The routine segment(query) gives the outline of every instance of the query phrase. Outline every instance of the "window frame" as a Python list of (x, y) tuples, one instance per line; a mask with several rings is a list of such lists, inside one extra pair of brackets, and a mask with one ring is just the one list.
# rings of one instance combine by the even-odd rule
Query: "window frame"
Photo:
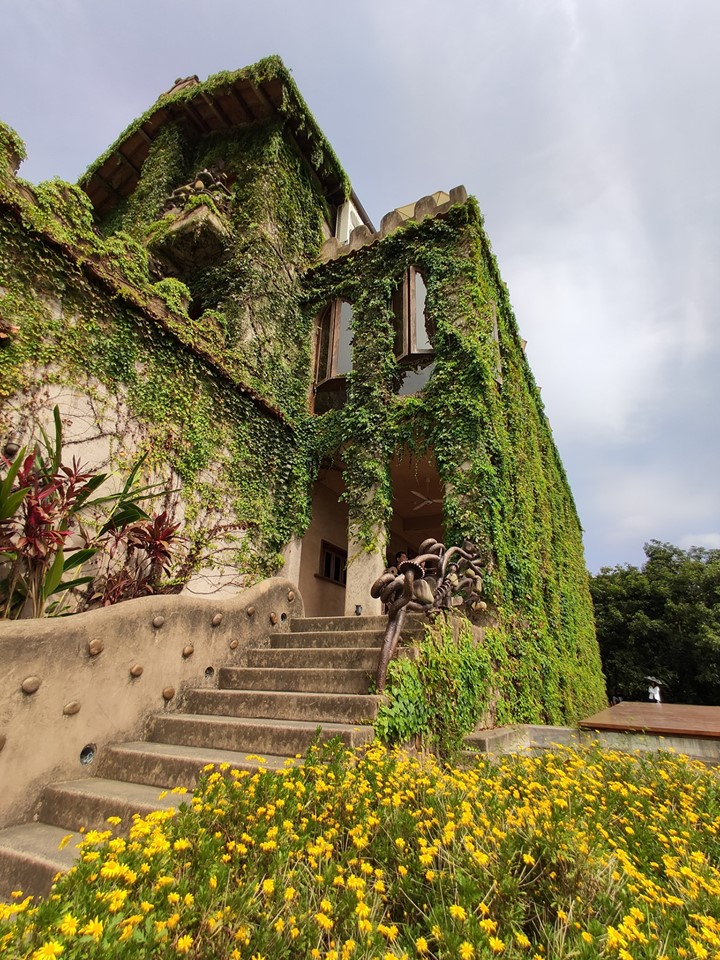
[[(417, 281), (418, 276), (427, 290), (427, 285), (422, 271), (413, 264), (404, 273), (400, 283), (393, 293), (391, 303), (392, 310), (395, 320), (393, 327), (395, 334), (394, 352), (398, 363), (404, 366), (414, 366), (434, 357), (435, 351), (428, 326), (427, 307), (423, 308), (422, 319), (430, 346), (426, 348), (418, 348)], [(401, 316), (399, 319), (396, 307), (396, 296), (401, 290)], [(401, 352), (396, 348), (401, 338)], [(402, 335), (398, 339), (398, 328)]]
[[(347, 581), (347, 571), (348, 551), (335, 545), (321, 538), (320, 546), (319, 567), (315, 577), (346, 589)], [(327, 576), (324, 572), (324, 561), (326, 555), (341, 561), (341, 578), (338, 580), (331, 576)]]
[[(351, 310), (350, 319), (352, 321), (354, 306), (351, 301), (343, 297), (339, 297), (334, 299), (323, 308), (317, 316), (316, 323), (316, 335), (314, 373), (314, 389), (331, 380), (345, 379), (352, 368), (352, 336), (350, 342), (350, 370), (343, 372), (338, 372), (338, 355), (340, 343), (342, 305), (347, 303)], [(323, 342), (324, 326), (326, 319), (329, 326), (328, 335), (328, 350), (325, 365), (325, 370), (321, 372), (320, 366), (323, 354)]]
[(357, 227), (363, 225), (363, 219), (353, 201), (350, 198), (338, 207), (336, 218), (336, 224), (335, 235), (342, 245), (348, 245), (352, 232)]

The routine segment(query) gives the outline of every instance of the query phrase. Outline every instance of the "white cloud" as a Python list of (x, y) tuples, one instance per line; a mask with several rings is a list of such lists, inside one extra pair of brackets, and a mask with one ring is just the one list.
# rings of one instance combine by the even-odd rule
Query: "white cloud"
[(720, 549), (720, 533), (698, 533), (694, 534), (685, 534), (679, 539), (678, 544), (682, 549), (688, 549), (693, 546), (711, 549)]

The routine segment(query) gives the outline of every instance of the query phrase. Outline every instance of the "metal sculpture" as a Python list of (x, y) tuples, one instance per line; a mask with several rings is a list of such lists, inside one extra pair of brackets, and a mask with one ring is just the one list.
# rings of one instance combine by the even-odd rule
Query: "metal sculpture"
[(465, 605), (477, 610), (486, 610), (486, 605), (481, 599), (482, 579), (477, 548), (469, 542), (448, 548), (432, 538), (422, 543), (415, 558), (401, 562), (394, 573), (389, 570), (376, 580), (371, 589), (372, 598), (381, 600), (386, 606), (388, 618), (377, 674), (377, 691), (382, 692), (385, 687), (388, 665), (394, 654), (408, 612), (421, 612), (432, 618), (444, 609)]

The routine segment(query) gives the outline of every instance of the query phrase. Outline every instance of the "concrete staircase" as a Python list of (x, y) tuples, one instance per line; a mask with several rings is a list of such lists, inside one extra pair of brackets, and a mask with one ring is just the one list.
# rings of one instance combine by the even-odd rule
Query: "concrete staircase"
[[(288, 758), (304, 754), (314, 740), (338, 738), (350, 748), (373, 740), (372, 724), (381, 698), (368, 692), (376, 670), (386, 617), (346, 618), (294, 619), (289, 632), (272, 634), (267, 648), (247, 650), (247, 666), (221, 668), (216, 689), (197, 689), (187, 692), (182, 711), (150, 717), (145, 740), (111, 745), (99, 755), (94, 777), (48, 785), (43, 792), (35, 821), (0, 830), (0, 897), (7, 898), (13, 889), (40, 896), (48, 893), (54, 875), (69, 868), (77, 855), (75, 835), (60, 849), (62, 839), (81, 830), (107, 829), (107, 817), (120, 816), (127, 829), (134, 813), (144, 814), (179, 803), (176, 793), (159, 799), (159, 791), (179, 786), (193, 788), (203, 765), (227, 762), (235, 769), (281, 769)], [(267, 760), (261, 766), (256, 759), (258, 755)]]

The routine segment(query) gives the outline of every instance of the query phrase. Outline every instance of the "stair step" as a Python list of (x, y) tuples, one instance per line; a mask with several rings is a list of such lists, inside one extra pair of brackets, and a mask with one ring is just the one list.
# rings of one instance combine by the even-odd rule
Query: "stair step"
[(372, 741), (374, 737), (373, 727), (369, 726), (325, 722), (265, 720), (212, 715), (197, 716), (182, 714), (166, 714), (154, 717), (150, 725), (149, 739), (156, 742), (205, 747), (249, 752), (262, 755), (290, 756), (303, 755), (318, 737), (323, 742), (337, 737), (347, 746), (352, 748)]
[(364, 647), (382, 647), (383, 631), (378, 630), (338, 631), (327, 631), (309, 631), (275, 634), (270, 637), (270, 647), (276, 649), (280, 648), (289, 649), (301, 647), (309, 648)]
[(80, 780), (61, 782), (50, 784), (42, 793), (38, 818), (43, 822), (64, 828), (68, 831), (95, 829), (99, 830), (108, 829), (107, 818), (111, 816), (119, 816), (129, 828), (133, 813), (143, 816), (160, 809), (176, 808), (182, 801), (182, 795), (170, 794), (161, 799), (159, 789), (154, 786), (98, 777), (89, 777)]
[[(0, 897), (8, 897), (13, 889), (24, 889), (35, 895), (46, 895), (56, 874), (73, 865), (83, 829), (107, 829), (108, 816), (121, 817), (120, 832), (129, 829), (134, 814), (145, 816), (154, 811), (178, 806), (183, 800), (182, 793), (160, 795), (161, 789), (194, 788), (202, 769), (209, 764), (229, 764), (229, 769), (283, 771), (291, 758), (301, 758), (313, 743), (337, 739), (350, 749), (373, 741), (375, 735), (371, 724), (382, 698), (368, 694), (377, 666), (387, 620), (386, 616), (293, 619), (287, 632), (272, 634), (267, 647), (246, 652), (246, 667), (222, 667), (219, 672), (219, 689), (198, 689), (187, 692), (186, 713), (162, 713), (150, 719), (148, 740), (115, 744), (102, 750), (94, 777), (48, 785), (41, 796), (38, 822), (0, 830)], [(409, 617), (403, 635), (406, 642), (421, 634), (423, 618)], [(418, 651), (408, 646), (398, 654), (414, 658)], [(58, 846), (67, 835), (72, 837), (62, 851)]]
[(20, 890), (36, 896), (47, 896), (56, 873), (67, 871), (73, 864), (77, 856), (76, 844), (83, 838), (78, 834), (73, 835), (61, 850), (60, 843), (67, 838), (69, 831), (59, 827), (41, 823), (27, 823), (0, 830), (0, 900), (9, 900), (13, 891)]
[(246, 770), (252, 772), (262, 769), (275, 770), (284, 769), (288, 762), (287, 757), (269, 755), (264, 758), (265, 763), (261, 763), (245, 752), (151, 742), (136, 741), (112, 745), (101, 756), (98, 773), (105, 777), (116, 779), (129, 779), (136, 783), (146, 784), (161, 788), (186, 787), (193, 790), (204, 766), (211, 764), (229, 764), (231, 769)]
[(266, 648), (247, 651), (246, 657), (249, 668), (325, 668), (330, 664), (339, 669), (349, 669), (366, 670), (373, 674), (377, 671), (380, 651), (379, 647), (328, 647)]
[(290, 628), (291, 632), (319, 632), (332, 631), (353, 632), (369, 630), (383, 632), (387, 625), (387, 616), (349, 617), (329, 617), (295, 618), (291, 619)]
[(338, 693), (368, 695), (371, 679), (371, 670), (357, 669), (308, 668), (226, 667), (219, 671), (219, 687), (223, 689)]
[[(382, 616), (293, 618), (290, 623), (290, 632), (319, 632), (334, 631), (347, 632), (378, 631), (384, 634), (388, 621), (386, 614)], [(403, 634), (418, 632), (422, 632), (424, 626), (428, 621), (423, 614), (412, 613), (407, 615)]]
[(305, 720), (318, 722), (351, 723), (371, 722), (376, 716), (381, 697), (370, 695), (326, 693), (314, 692), (310, 693), (258, 690), (193, 690), (188, 692), (186, 699), (186, 709), (194, 714), (285, 720)]

